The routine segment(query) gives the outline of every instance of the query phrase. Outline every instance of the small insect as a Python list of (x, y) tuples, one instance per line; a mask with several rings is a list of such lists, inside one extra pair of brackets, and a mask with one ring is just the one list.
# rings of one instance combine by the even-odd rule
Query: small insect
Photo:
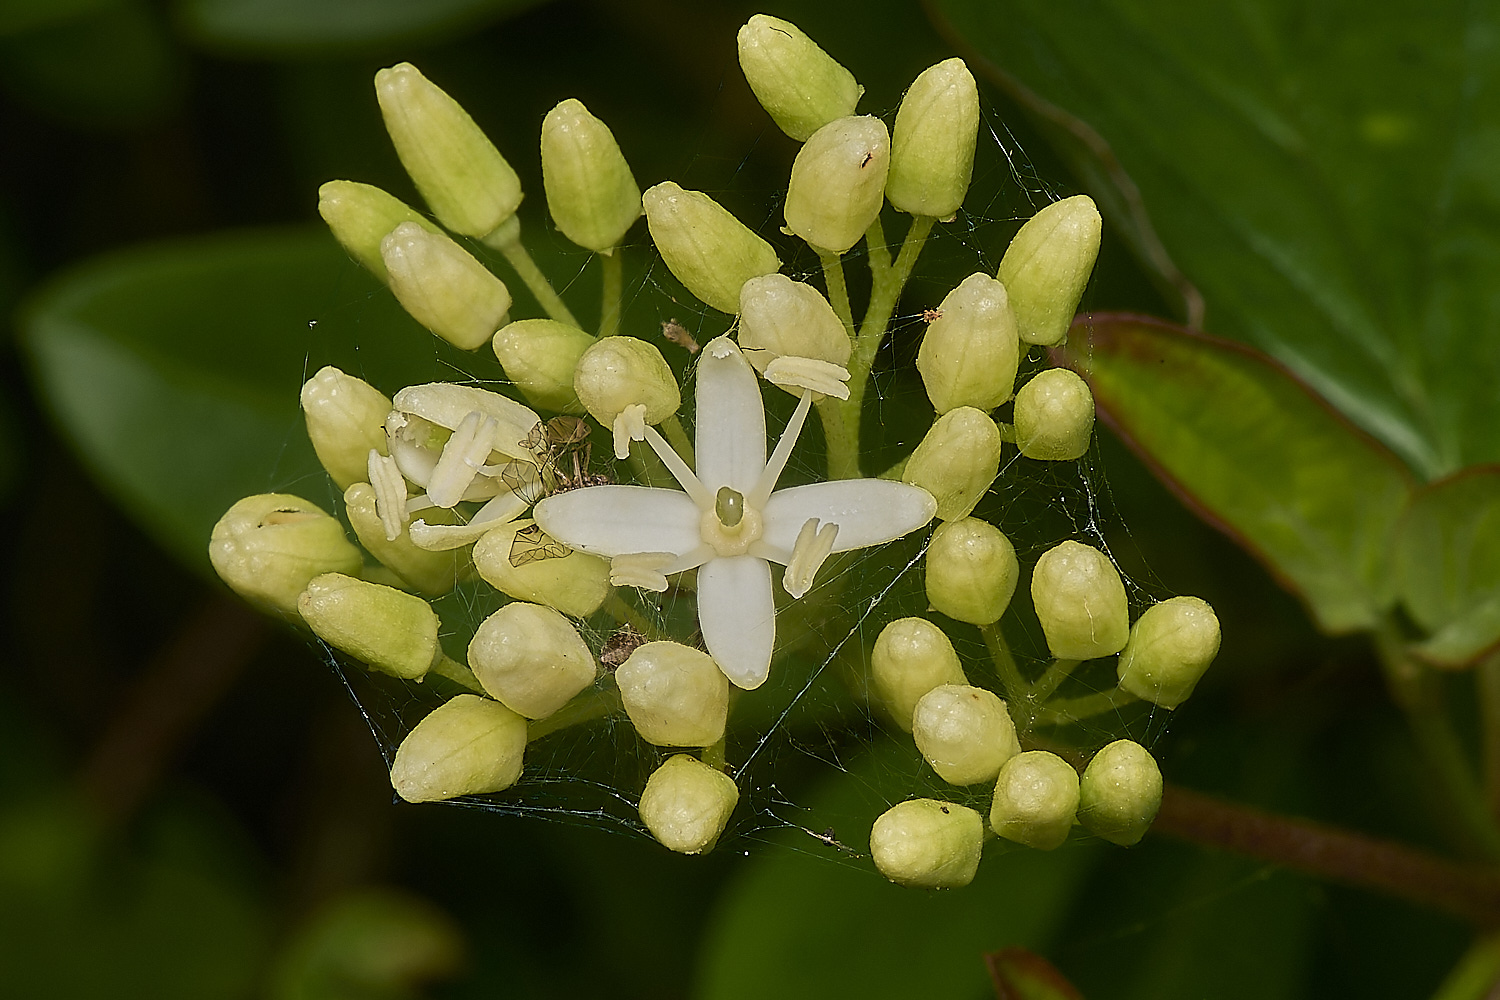
[(861, 162), (860, 167), (862, 168), (869, 165), (873, 158), (873, 152), (867, 152)]
[(637, 648), (647, 642), (647, 638), (627, 623), (611, 634), (604, 644), (600, 654), (600, 662), (608, 669), (613, 670), (623, 664)]
[(553, 539), (543, 531), (539, 525), (532, 524), (517, 531), (514, 535), (509, 556), (509, 560), (512, 566), (518, 568), (527, 564), (553, 558), (561, 558), (569, 555), (572, 550)]
[(821, 842), (826, 845), (851, 855), (858, 856), (858, 852), (841, 842), (837, 837), (835, 830), (831, 826), (825, 828), (821, 834), (809, 828), (799, 827), (812, 838)]
[(689, 331), (674, 318), (673, 318), (661, 323), (662, 335), (671, 342), (686, 349), (691, 354), (696, 354), (701, 349), (699, 344)]
[(931, 324), (942, 317), (943, 311), (939, 309), (928, 308), (923, 310), (922, 319), (923, 323)]

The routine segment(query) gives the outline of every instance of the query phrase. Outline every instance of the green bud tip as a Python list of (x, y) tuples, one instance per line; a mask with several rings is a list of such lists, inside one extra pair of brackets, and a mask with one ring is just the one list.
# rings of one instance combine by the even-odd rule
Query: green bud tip
[(1020, 751), (1014, 724), (1003, 701), (991, 691), (967, 685), (941, 685), (926, 693), (917, 703), (912, 720), (913, 735), (919, 751), (943, 780), (955, 786), (994, 781), (1004, 763)]
[(1189, 697), (1218, 652), (1221, 638), (1219, 622), (1211, 606), (1197, 597), (1179, 596), (1157, 604), (1146, 610), (1131, 628), (1130, 637), (1119, 659), (1118, 672), (1120, 687), (1131, 694), (1165, 708), (1174, 708)]
[(560, 613), (550, 608), (518, 601), (501, 608), (480, 624), (468, 648), (469, 665), (485, 691), (515, 712), (530, 719), (541, 719), (553, 714), (576, 695), (593, 684), (597, 672), (594, 657), (572, 624)]
[(365, 267), (383, 281), (387, 281), (387, 273), (380, 249), (383, 239), (403, 222), (412, 222), (434, 233), (440, 232), (436, 226), (395, 197), (374, 186), (343, 180), (324, 183), (319, 189), (318, 211), (339, 243)]
[(1129, 636), (1128, 606), (1125, 591), (1117, 570), (1104, 553), (1090, 546), (1073, 541), (1066, 541), (1043, 553), (1033, 570), (1031, 588), (1033, 603), (1053, 655), (1061, 659), (1084, 660), (1113, 654), (1123, 649)]
[[(477, 541), (472, 552), (473, 563), (480, 576), (498, 590), (517, 600), (542, 604), (577, 618), (587, 618), (600, 608), (610, 592), (610, 564), (605, 559), (579, 551), (569, 551), (542, 535), (539, 539), (528, 522), (513, 521), (497, 525)], [(548, 553), (546, 558), (534, 558), (540, 548), (550, 544), (566, 553), (560, 556)]]
[(467, 795), (501, 791), (513, 785), (521, 775), (527, 728), (525, 719), (498, 703), (475, 695), (463, 694), (451, 699), (420, 721), (402, 742), (391, 765), (390, 780), (398, 796), (409, 802), (439, 801)]
[(685, 190), (673, 182), (665, 182), (648, 189), (642, 198), (650, 234), (668, 268), (694, 296), (713, 308), (732, 314), (740, 310), (741, 287), (750, 279), (778, 271), (781, 263), (772, 247), (706, 194)]
[(560, 231), (577, 245), (602, 253), (610, 254), (642, 212), (641, 191), (609, 128), (576, 99), (568, 99), (555, 106), (545, 117), (541, 135), (541, 151), (544, 185), (550, 212)]
[(871, 855), (878, 870), (892, 882), (914, 888), (955, 888), (969, 884), (976, 874), (984, 839), (983, 820), (972, 808), (931, 799), (912, 799), (894, 806), (876, 819), (871, 832)]
[(964, 685), (968, 683), (951, 642), (943, 631), (925, 619), (910, 617), (891, 622), (880, 633), (871, 652), (870, 664), (873, 687), (899, 726), (906, 731), (911, 731), (914, 711), (919, 700), (932, 689), (945, 684)]
[(979, 120), (978, 92), (974, 79), (961, 58), (951, 58), (922, 71), (908, 90), (897, 113), (892, 141), (891, 166), (885, 192), (893, 207), (904, 212), (950, 220), (962, 204), (971, 179)]
[(917, 367), (935, 409), (941, 414), (965, 405), (988, 412), (1012, 397), (1019, 360), (1019, 341), (1005, 286), (998, 280), (979, 272), (966, 278), (941, 301), (937, 318), (929, 324), (918, 352)]
[(367, 664), (370, 668), (406, 679), (419, 679), (427, 673), (439, 651), (438, 640), (439, 618), (428, 603), (418, 596), (337, 573), (328, 573), (312, 579), (298, 601), (298, 612), (306, 623), (321, 639)]
[(1080, 784), (1079, 822), (1092, 833), (1115, 844), (1128, 847), (1138, 843), (1149, 828), (1160, 807), (1163, 789), (1162, 777), (1156, 761), (1144, 747), (1130, 740), (1117, 740), (1100, 750), (1085, 769)]
[(814, 248), (825, 253), (841, 254), (852, 248), (878, 216), (883, 203), (890, 156), (889, 136), (884, 122), (870, 115), (835, 119), (816, 131), (794, 159), (785, 205), (787, 228)]
[(699, 747), (712, 745), (723, 737), (727, 716), (729, 687), (727, 677), (707, 653), (676, 642), (660, 641), (645, 643), (634, 650), (626, 661), (616, 670), (615, 677), (627, 715), (643, 739), (658, 746)]
[(1050, 204), (1025, 223), (1010, 244), (998, 270), (998, 277), (1006, 284), (1022, 342), (1047, 346), (1063, 343), (1098, 254), (1102, 225), (1096, 206), (1088, 196), (1079, 195)]
[(903, 471), (902, 481), (925, 488), (938, 502), (937, 517), (948, 522), (969, 516), (998, 474), (1002, 443), (998, 427), (983, 411), (965, 406), (951, 410), (939, 417), (912, 454)]
[(689, 755), (679, 754), (670, 758), (650, 776), (641, 797), (638, 809), (642, 820), (658, 841), (671, 850), (687, 854), (699, 854), (711, 850), (725, 827), (738, 801), (739, 791), (731, 777)]
[(859, 86), (850, 72), (834, 60), (794, 24), (765, 14), (756, 14), (740, 29), (737, 38), (739, 61), (749, 86), (780, 129), (793, 139), (803, 141), (829, 122), (852, 114), (864, 88)]
[(261, 494), (242, 499), (231, 507), (213, 528), (209, 548), (210, 561), (221, 578), (241, 596), (285, 614), (295, 614), (299, 598), (311, 579), (329, 571), (357, 575), (364, 565), (361, 553), (348, 540), (339, 522), (315, 505), (299, 497), (282, 494)]
[(997, 834), (1013, 841), (1041, 850), (1055, 849), (1065, 841), (1073, 825), (1080, 799), (1080, 777), (1070, 764), (1050, 752), (1037, 750), (1020, 753), (1010, 758), (1002, 767), (998, 777), (990, 815), (990, 824)]
[(980, 519), (969, 517), (943, 523), (934, 532), (926, 556), (926, 594), (933, 608), (948, 617), (978, 625), (986, 625), (999, 620), (1012, 599), (1019, 578), (1019, 567), (1013, 544), (997, 528)]
[(1014, 424), (1018, 448), (1027, 458), (1056, 461), (1076, 460), (1086, 453), (1091, 439), (1095, 413), (1094, 400), (1086, 382), (1074, 372), (1063, 368), (1053, 368), (1039, 373), (1027, 382), (1017, 394), (1014, 410)]
[(384, 422), (391, 409), (391, 400), (366, 382), (331, 366), (325, 366), (304, 384), (300, 393), (300, 402), (306, 423), (308, 435), (318, 459), (341, 489), (366, 479), (369, 452), (373, 449), (382, 454), (386, 454), (387, 444)]
[(506, 374), (517, 386), (531, 404), (541, 409), (573, 414), (586, 412), (574, 389), (574, 372), (583, 354), (596, 341), (591, 335), (573, 326), (552, 319), (529, 319), (511, 323), (496, 331), (492, 343), (493, 349)]
[(412, 222), (401, 223), (381, 241), (381, 253), (391, 290), (406, 311), (431, 332), (463, 350), (474, 350), (484, 345), (505, 322), (511, 305), (511, 296), (505, 284), (451, 238), (431, 232)]

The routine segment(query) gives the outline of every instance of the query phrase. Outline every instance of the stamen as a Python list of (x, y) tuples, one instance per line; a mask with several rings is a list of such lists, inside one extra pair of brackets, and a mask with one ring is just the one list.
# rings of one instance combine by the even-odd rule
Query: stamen
[(770, 362), (762, 373), (768, 382), (790, 389), (804, 389), (843, 400), (849, 399), (849, 389), (847, 383), (851, 375), (845, 367), (817, 359), (794, 356), (781, 356)]
[(461, 500), (476, 474), (490, 454), (499, 426), (494, 418), (485, 418), (477, 411), (468, 414), (459, 424), (446, 444), (428, 483), (428, 493), (436, 505), (451, 508)]
[(758, 511), (763, 508), (771, 495), (797, 441), (812, 403), (812, 393), (806, 390), (754, 489), (746, 497), (747, 506)]
[(787, 565), (782, 585), (793, 598), (800, 598), (809, 590), (818, 571), (831, 553), (838, 533), (838, 524), (825, 522), (820, 529), (818, 519), (810, 518), (803, 525), (794, 546), (791, 560)]
[(367, 472), (375, 497), (376, 511), (385, 530), (387, 540), (392, 541), (399, 537), (408, 519), (406, 481), (393, 458), (382, 455), (373, 447), (369, 452), (367, 463)]
[(475, 542), (490, 531), (508, 524), (524, 511), (527, 505), (525, 499), (509, 492), (494, 498), (479, 509), (468, 524), (429, 524), (422, 520), (415, 520), (409, 527), (410, 538), (417, 547), (430, 551), (445, 551), (458, 548)]
[(629, 458), (629, 441), (645, 439), (645, 405), (640, 403), (627, 406), (615, 417), (612, 427), (615, 456), (619, 461)]
[(632, 586), (657, 592), (664, 592), (667, 588), (667, 580), (662, 571), (674, 558), (673, 553), (647, 552), (625, 554), (612, 558), (610, 565), (610, 584), (616, 586)]
[(661, 436), (654, 428), (648, 425), (645, 429), (645, 439), (700, 510), (706, 511), (714, 507), (714, 498), (676, 451)]
[(745, 496), (727, 486), (719, 488), (716, 498), (715, 509), (720, 524), (727, 528), (736, 528), (741, 522), (745, 512)]

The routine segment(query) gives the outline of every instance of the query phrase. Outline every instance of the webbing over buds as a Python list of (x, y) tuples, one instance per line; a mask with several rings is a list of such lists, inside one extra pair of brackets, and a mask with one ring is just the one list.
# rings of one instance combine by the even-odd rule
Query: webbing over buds
[(1091, 439), (1095, 410), (1092, 394), (1083, 379), (1069, 369), (1053, 368), (1037, 374), (1018, 391), (1014, 408), (1014, 424), (1018, 449), (1028, 458), (1057, 461), (1074, 460), (1086, 453)]
[(981, 519), (970, 517), (943, 523), (934, 531), (926, 558), (926, 594), (934, 609), (954, 619), (978, 625), (986, 625), (999, 620), (1011, 601), (1018, 581), (1019, 567), (1013, 546), (1007, 537), (996, 528)]
[(1042, 554), (1033, 571), (1031, 590), (1034, 607), (1053, 655), (1061, 659), (1084, 660), (1119, 652), (1125, 645), (1130, 633), (1127, 598), (1117, 570), (1106, 555), (1093, 547), (1073, 541), (1066, 541)]
[(754, 94), (778, 126), (791, 138), (802, 142), (828, 122), (852, 114), (863, 90), (850, 72), (834, 60), (794, 24), (763, 14), (755, 15), (740, 29), (737, 38), (740, 66)]
[(928, 327), (918, 352), (917, 367), (935, 409), (941, 414), (965, 405), (988, 412), (1012, 397), (1019, 360), (1019, 341), (1005, 286), (998, 280), (979, 272), (966, 278), (943, 299), (937, 311), (939, 315)]
[(651, 237), (668, 268), (694, 296), (715, 309), (732, 314), (740, 310), (741, 288), (750, 278), (775, 273), (781, 265), (774, 249), (710, 197), (702, 192), (684, 190), (674, 182), (665, 182), (648, 189), (642, 197)]
[(395, 792), (408, 802), (435, 801), (504, 790), (519, 780), (527, 737), (526, 720), (499, 703), (469, 693), (454, 697), (428, 715), (403, 740), (392, 763), (390, 778)]
[(517, 713), (531, 719), (546, 718), (595, 681), (596, 669), (594, 657), (572, 624), (554, 609), (517, 601), (500, 608), (478, 627), (468, 649), (469, 666), (486, 691)]
[(961, 58), (951, 58), (922, 71), (908, 90), (897, 113), (892, 141), (891, 166), (885, 194), (898, 211), (944, 219), (952, 218), (962, 203), (971, 179), (979, 119), (977, 84)]
[(335, 572), (313, 578), (299, 599), (298, 610), (306, 624), (324, 641), (366, 663), (369, 667), (405, 679), (419, 679), (427, 673), (438, 653), (439, 620), (432, 608), (424, 599), (383, 585), (371, 583)]
[(1146, 610), (1132, 626), (1129, 639), (1119, 659), (1118, 672), (1120, 687), (1131, 694), (1165, 708), (1174, 708), (1187, 699), (1217, 654), (1220, 643), (1220, 626), (1213, 608), (1197, 597), (1179, 596), (1157, 604)]
[(902, 729), (911, 732), (913, 715), (917, 702), (932, 689), (945, 684), (964, 685), (968, 683), (951, 642), (942, 630), (924, 619), (912, 617), (894, 621), (883, 629), (872, 650), (870, 664), (874, 689)]
[(985, 412), (965, 406), (948, 411), (937, 420), (913, 452), (904, 469), (902, 481), (925, 488), (938, 502), (937, 517), (947, 522), (968, 517), (997, 476), (1003, 443), (998, 428)]
[(1086, 767), (1080, 782), (1079, 822), (1096, 835), (1115, 844), (1128, 847), (1137, 843), (1149, 828), (1161, 805), (1163, 784), (1158, 765), (1150, 753), (1138, 743), (1128, 740), (1118, 740), (1102, 748)]
[(1063, 343), (1098, 254), (1102, 223), (1093, 201), (1083, 194), (1050, 204), (1025, 223), (1010, 243), (997, 274), (1006, 285), (1022, 342), (1047, 346)]
[(878, 216), (883, 203), (890, 156), (889, 136), (884, 122), (870, 115), (837, 119), (817, 130), (799, 152), (793, 164), (785, 206), (786, 227), (818, 251), (840, 254), (852, 248)]
[(610, 254), (642, 212), (640, 189), (609, 128), (576, 99), (567, 99), (556, 106), (545, 116), (541, 138), (541, 154), (544, 184), (549, 210), (560, 231), (577, 245), (598, 252)]
[(672, 757), (651, 775), (641, 796), (639, 810), (642, 820), (658, 841), (671, 850), (688, 854), (704, 853), (713, 847), (737, 804), (739, 791), (732, 778), (688, 754), (679, 754)]

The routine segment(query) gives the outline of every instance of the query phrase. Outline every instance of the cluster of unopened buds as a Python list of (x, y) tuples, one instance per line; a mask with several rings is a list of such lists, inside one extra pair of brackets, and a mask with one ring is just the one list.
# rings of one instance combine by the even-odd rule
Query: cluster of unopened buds
[[(879, 478), (860, 477), (859, 427), (865, 386), (898, 299), (933, 224), (954, 218), (969, 187), (979, 120), (977, 85), (959, 58), (934, 65), (912, 82), (889, 130), (881, 118), (853, 113), (864, 88), (793, 24), (757, 14), (739, 32), (740, 65), (762, 105), (800, 147), (785, 198), (785, 228), (819, 256), (827, 292), (783, 274), (776, 250), (707, 195), (665, 181), (642, 193), (610, 130), (575, 99), (561, 102), (542, 122), (541, 164), (548, 210), (560, 233), (600, 257), (604, 291), (598, 333), (586, 332), (525, 250), (516, 213), (523, 197), (516, 173), (458, 104), (407, 63), (377, 73), (376, 90), (394, 146), (437, 223), (376, 188), (344, 180), (324, 185), (319, 209), (336, 237), (427, 329), (465, 351), (491, 346), (518, 400), (475, 384), (429, 383), (385, 393), (330, 366), (305, 383), (300, 399), (316, 454), (340, 489), (356, 547), (336, 518), (295, 495), (254, 495), (233, 506), (215, 528), (209, 550), (218, 573), (239, 593), (301, 621), (324, 641), (378, 671), (454, 693), (407, 733), (390, 767), (395, 792), (412, 802), (500, 792), (519, 781), (529, 742), (605, 715), (625, 718), (664, 758), (639, 793), (640, 820), (669, 849), (699, 854), (717, 842), (740, 798), (724, 739), (732, 695), (762, 686), (778, 654), (773, 563), (788, 599), (803, 599), (834, 555), (890, 542), (938, 523), (925, 552), (925, 589), (935, 619), (983, 633), (1007, 698), (970, 683), (945, 629), (922, 617), (889, 622), (867, 655), (868, 689), (947, 784), (995, 787), (988, 819), (961, 803), (918, 798), (896, 804), (873, 825), (873, 862), (892, 881), (935, 888), (969, 882), (990, 833), (1042, 850), (1059, 846), (1076, 823), (1117, 844), (1136, 843), (1155, 816), (1162, 780), (1151, 754), (1127, 739), (1105, 745), (1083, 768), (1045, 749), (1023, 750), (1039, 727), (1064, 727), (1140, 698), (1171, 709), (1188, 696), (1218, 649), (1218, 620), (1202, 600), (1174, 597), (1129, 621), (1126, 591), (1106, 554), (1071, 540), (1043, 552), (1031, 571), (1031, 598), (1055, 661), (1035, 679), (1023, 676), (998, 628), (1021, 575), (1015, 549), (1001, 530), (971, 514), (997, 478), (1006, 441), (1030, 461), (1076, 461), (1089, 447), (1095, 413), (1088, 385), (1066, 368), (1044, 368), (1015, 389), (1025, 350), (1062, 344), (1097, 254), (1101, 219), (1086, 196), (1049, 204), (1018, 231), (996, 274), (973, 273), (930, 310), (916, 365), (938, 417), (909, 458)], [(694, 439), (679, 422), (680, 385), (658, 346), (619, 331), (624, 240), (643, 213), (659, 258), (689, 292), (734, 320), (696, 353)], [(510, 599), (472, 632), (465, 664), (445, 655), (439, 637), (451, 631), (428, 602), (476, 575)], [(827, 439), (828, 481), (777, 489), (805, 421), (816, 407)], [(512, 321), (508, 287), (464, 246), (465, 237), (501, 254), (548, 316)], [(1068, 699), (1053, 696), (1080, 662), (1118, 655), (1118, 688)], [(856, 325), (843, 278), (843, 256), (863, 239), (872, 285), (865, 318)], [(672, 640), (653, 593), (695, 597), (697, 634)], [(769, 458), (762, 381), (798, 400)], [(621, 484), (589, 470), (595, 433), (636, 481)], [(912, 219), (898, 254), (887, 250), (880, 216), (886, 203)], [(668, 337), (696, 349), (680, 327)]]

